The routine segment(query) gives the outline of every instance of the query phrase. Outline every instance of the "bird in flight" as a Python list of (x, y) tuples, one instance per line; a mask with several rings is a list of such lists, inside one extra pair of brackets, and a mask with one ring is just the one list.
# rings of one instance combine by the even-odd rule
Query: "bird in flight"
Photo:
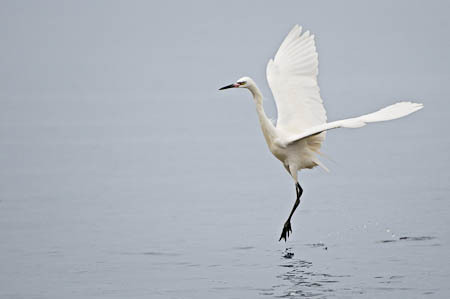
[(325, 138), (325, 131), (337, 128), (360, 128), (368, 123), (391, 120), (403, 117), (423, 108), (423, 104), (410, 102), (399, 102), (372, 113), (356, 117), (331, 122), (327, 122), (326, 112), (320, 95), (317, 81), (318, 69), (318, 56), (315, 45), (314, 36), (307, 31), (302, 34), (302, 28), (296, 25), (288, 34), (282, 43), (274, 58), (269, 60), (266, 71), (267, 80), (275, 101), (278, 113), (276, 125), (266, 116), (263, 106), (261, 93), (254, 81), (248, 77), (241, 78), (234, 83), (218, 89), (243, 88), (250, 90), (254, 100), (259, 121), (264, 137), (271, 152), (283, 165), (294, 181), (296, 190), (296, 199), (292, 209), (283, 227), (279, 241), (286, 240), (292, 232), (291, 223), (292, 216), (300, 203), (300, 198), (303, 192), (298, 180), (298, 172), (303, 169), (309, 169), (319, 166), (328, 171), (326, 167), (317, 157), (320, 152), (320, 148)]

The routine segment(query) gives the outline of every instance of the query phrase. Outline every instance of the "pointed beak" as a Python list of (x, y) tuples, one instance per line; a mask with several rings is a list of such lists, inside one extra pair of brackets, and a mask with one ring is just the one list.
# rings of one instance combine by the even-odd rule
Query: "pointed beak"
[(221, 90), (232, 88), (236, 88), (240, 86), (239, 85), (235, 83), (228, 85), (218, 89)]

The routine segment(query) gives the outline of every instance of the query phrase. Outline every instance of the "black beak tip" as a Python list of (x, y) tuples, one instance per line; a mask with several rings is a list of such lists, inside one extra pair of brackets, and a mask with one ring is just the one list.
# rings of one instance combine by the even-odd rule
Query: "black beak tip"
[(232, 84), (219, 88), (219, 90), (222, 90), (232, 88), (234, 87), (234, 84)]

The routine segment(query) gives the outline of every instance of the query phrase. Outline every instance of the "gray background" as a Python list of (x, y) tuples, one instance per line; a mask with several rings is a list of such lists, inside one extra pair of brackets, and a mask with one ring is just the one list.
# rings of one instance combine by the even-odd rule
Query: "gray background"
[[(450, 92), (450, 34), (449, 7), (446, 1), (52, 1), (0, 1), (0, 298), (244, 298), (282, 296), (293, 298), (304, 296), (331, 297), (450, 297), (449, 167), (450, 140), (447, 133)], [(363, 114), (403, 99), (423, 102), (426, 108), (409, 117), (356, 130), (330, 131), (323, 151), (333, 159), (323, 161), (332, 170), (329, 175), (319, 169), (299, 173), (305, 191), (301, 205), (293, 220), (293, 235), (286, 244), (276, 242), (295, 195), (293, 183), (279, 162), (270, 155), (260, 131), (250, 94), (239, 89), (219, 93), (216, 89), (248, 74), (262, 89), (268, 114), (277, 117), (265, 77), (266, 62), (274, 55), (286, 33), (297, 23), (315, 33), (320, 65), (319, 85), (330, 120)]]

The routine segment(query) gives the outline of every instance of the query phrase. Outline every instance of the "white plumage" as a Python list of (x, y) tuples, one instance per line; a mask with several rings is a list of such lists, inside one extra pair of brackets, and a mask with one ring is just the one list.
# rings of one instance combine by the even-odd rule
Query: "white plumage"
[(308, 128), (304, 130), (299, 134), (294, 134), (281, 141), (280, 145), (284, 147), (292, 143), (309, 136), (313, 137), (312, 135), (328, 130), (338, 128), (359, 128), (366, 125), (368, 123), (392, 120), (406, 116), (423, 108), (423, 104), (410, 102), (400, 102), (379, 110), (375, 112), (357, 117), (326, 123)]
[(268, 82), (274, 97), (278, 114), (276, 126), (268, 119), (264, 111), (261, 92), (251, 78), (244, 77), (233, 83), (220, 89), (235, 88), (248, 88), (252, 94), (256, 105), (257, 114), (266, 141), (270, 150), (282, 163), (294, 180), (296, 186), (297, 198), (293, 208), (284, 226), (280, 239), (287, 239), (292, 230), (290, 223), (291, 218), (300, 201), (302, 189), (298, 181), (298, 171), (307, 168), (312, 168), (318, 165), (329, 171), (318, 158), (317, 155), (325, 138), (325, 131), (337, 128), (360, 128), (368, 123), (391, 120), (403, 117), (423, 108), (422, 104), (407, 102), (400, 102), (366, 115), (327, 123), (326, 112), (320, 94), (317, 82), (318, 68), (318, 57), (313, 36), (307, 31), (302, 34), (301, 26), (296, 25), (289, 33), (282, 43), (274, 58), (269, 61), (266, 72)]
[(318, 55), (315, 48), (314, 35), (310, 35), (308, 31), (301, 35), (301, 28), (297, 24), (287, 36), (281, 45), (274, 58), (269, 61), (266, 72), (268, 82), (274, 96), (278, 113), (277, 124), (277, 128), (288, 133), (296, 134), (300, 131), (326, 122), (326, 113), (321, 99), (317, 82), (318, 66)]

